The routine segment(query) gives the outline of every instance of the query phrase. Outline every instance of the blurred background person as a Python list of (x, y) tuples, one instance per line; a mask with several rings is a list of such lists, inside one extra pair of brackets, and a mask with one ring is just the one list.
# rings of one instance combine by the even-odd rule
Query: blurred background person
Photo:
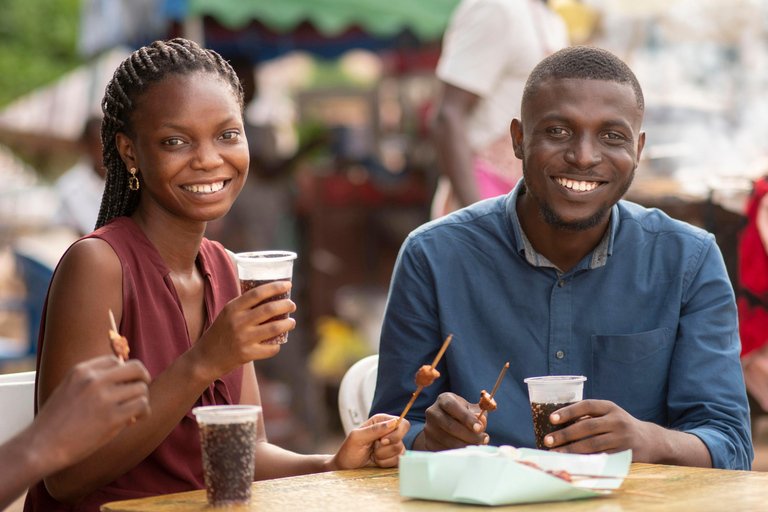
[(738, 299), (739, 327), (742, 349), (741, 356), (745, 382), (748, 394), (753, 432), (757, 432), (757, 420), (768, 413), (768, 178), (764, 177), (755, 182), (753, 191), (746, 208), (747, 223), (742, 234), (739, 245)]
[(93, 231), (99, 211), (105, 180), (105, 170), (103, 165), (101, 140), (100, 136), (101, 122), (101, 117), (92, 117), (87, 120), (79, 145), (82, 155), (76, 164), (57, 179), (54, 186), (60, 202), (57, 216), (63, 224), (73, 229), (80, 237)]
[(524, 83), (531, 70), (541, 59), (568, 45), (567, 27), (559, 15), (548, 8), (545, 0), (463, 0), (454, 11), (444, 37), (441, 56), (436, 71), (442, 90), (434, 122), (433, 137), (441, 175), (432, 206), (432, 217), (436, 218), (480, 200), (508, 193), (522, 176), (521, 162), (514, 156), (509, 134), (509, 120), (518, 116)]

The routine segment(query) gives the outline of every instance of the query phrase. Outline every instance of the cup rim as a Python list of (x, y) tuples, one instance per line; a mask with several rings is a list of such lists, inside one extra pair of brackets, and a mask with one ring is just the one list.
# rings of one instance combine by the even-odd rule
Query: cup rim
[(571, 383), (581, 383), (587, 380), (587, 376), (571, 375), (555, 375), (553, 376), (545, 376), (529, 377), (524, 379), (524, 383), (528, 384), (535, 383), (533, 384), (554, 385), (559, 385)]
[(219, 417), (219, 413), (226, 414), (231, 423), (235, 423), (253, 418), (257, 418), (262, 411), (262, 407), (257, 405), (209, 405), (207, 406), (201, 406), (193, 408), (191, 412), (195, 415), (196, 420), (200, 423), (206, 423), (205, 421), (201, 421), (200, 416)]
[(252, 263), (258, 261), (258, 262), (271, 263), (277, 263), (293, 261), (297, 258), (297, 253), (291, 251), (275, 250), (270, 250), (268, 251), (252, 251), (235, 253), (235, 258), (237, 262)]

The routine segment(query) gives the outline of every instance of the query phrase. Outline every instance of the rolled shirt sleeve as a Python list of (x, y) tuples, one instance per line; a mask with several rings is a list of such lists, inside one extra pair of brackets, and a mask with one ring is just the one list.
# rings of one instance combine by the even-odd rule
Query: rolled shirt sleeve
[(740, 346), (734, 297), (720, 251), (714, 242), (714, 237), (709, 235), (697, 260), (691, 262), (690, 271), (685, 277), (679, 324), (669, 375), (668, 412), (669, 428), (696, 435), (706, 444), (712, 458), (713, 467), (728, 469), (750, 469), (753, 456), (748, 409), (741, 365), (739, 361)]

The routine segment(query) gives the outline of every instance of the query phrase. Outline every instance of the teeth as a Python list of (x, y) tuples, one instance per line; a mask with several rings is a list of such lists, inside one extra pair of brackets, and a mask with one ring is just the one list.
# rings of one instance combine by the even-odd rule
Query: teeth
[(575, 181), (562, 178), (556, 178), (556, 181), (561, 185), (565, 187), (573, 190), (582, 191), (589, 191), (593, 190), (598, 187), (598, 182), (582, 181)]
[(222, 189), (224, 185), (223, 181), (210, 184), (194, 185), (186, 185), (181, 187), (189, 191), (195, 193), (206, 194), (216, 192)]

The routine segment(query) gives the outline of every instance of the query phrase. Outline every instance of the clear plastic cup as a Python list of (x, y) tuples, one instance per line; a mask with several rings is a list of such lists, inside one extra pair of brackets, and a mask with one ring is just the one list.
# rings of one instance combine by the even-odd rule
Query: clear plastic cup
[[(285, 251), (256, 251), (235, 254), (235, 256), (241, 287), (241, 293), (270, 282), (281, 280), (292, 281), (293, 263), (297, 256), (295, 252)], [(286, 332), (264, 341), (263, 344), (283, 344), (287, 342), (288, 333)], [(261, 304), (272, 301), (290, 298), (290, 290), (289, 292), (272, 297), (260, 303)], [(288, 313), (270, 318), (267, 322), (282, 319), (289, 318)]]
[(544, 436), (573, 424), (575, 420), (567, 423), (554, 425), (550, 422), (550, 415), (557, 410), (582, 400), (584, 382), (588, 379), (584, 376), (543, 376), (526, 378), (524, 382), (528, 385), (529, 396), (531, 407), (537, 449), (548, 449), (544, 444)]
[(251, 497), (251, 485), (254, 479), (258, 416), (262, 410), (261, 406), (241, 405), (215, 405), (194, 408), (192, 411), (196, 418), (200, 428), (204, 477), (208, 502), (212, 506), (232, 506), (249, 504)]

